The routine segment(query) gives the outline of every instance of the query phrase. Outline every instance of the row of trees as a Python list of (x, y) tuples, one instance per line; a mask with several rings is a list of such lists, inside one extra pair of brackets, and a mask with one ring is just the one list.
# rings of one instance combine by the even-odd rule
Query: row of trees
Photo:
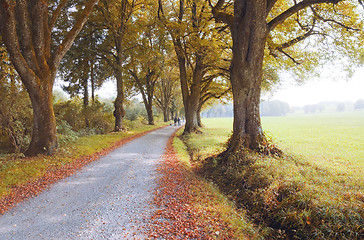
[[(137, 92), (141, 95), (148, 114), (149, 124), (153, 124), (153, 107), (155, 101), (162, 110), (166, 121), (180, 89), (186, 120), (185, 133), (199, 131), (201, 110), (210, 99), (228, 96), (231, 90), (234, 106), (234, 118), (233, 133), (227, 153), (246, 147), (257, 150), (264, 139), (260, 121), (259, 106), (261, 91), (278, 81), (278, 72), (283, 69), (289, 69), (297, 76), (307, 75), (317, 64), (320, 57), (327, 62), (346, 59), (339, 64), (354, 65), (362, 52), (362, 21), (356, 1), (332, 0), (303, 0), (299, 1), (273, 0), (157, 0), (99, 0), (84, 0), (24, 1), (1, 0), (1, 35), (9, 57), (30, 97), (33, 109), (33, 120), (32, 139), (26, 154), (52, 153), (57, 144), (55, 116), (52, 101), (52, 91), (57, 72), (69, 84), (64, 88), (72, 94), (83, 93), (83, 103), (85, 107), (89, 104), (88, 87), (91, 86), (91, 97), (105, 79), (113, 78), (116, 82), (117, 94), (114, 105), (115, 131), (122, 130), (123, 125), (125, 98)], [(331, 51), (334, 44), (337, 51)], [(85, 119), (86, 126), (89, 120)]]
[[(283, 116), (290, 112), (292, 110), (291, 109), (288, 103), (283, 102), (281, 101), (276, 100), (272, 101), (262, 101), (260, 104), (260, 112), (261, 116)], [(233, 116), (233, 106), (230, 104), (218, 104), (202, 112), (202, 117), (212, 118), (215, 117), (228, 117), (232, 118)]]

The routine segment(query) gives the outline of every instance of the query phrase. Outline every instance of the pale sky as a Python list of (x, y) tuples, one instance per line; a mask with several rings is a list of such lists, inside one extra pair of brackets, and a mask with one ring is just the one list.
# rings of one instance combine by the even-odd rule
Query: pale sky
[[(308, 104), (312, 104), (329, 101), (337, 101), (341, 102), (346, 101), (350, 101), (354, 102), (360, 99), (364, 99), (364, 67), (357, 70), (351, 79), (336, 77), (338, 73), (333, 73), (330, 78), (330, 73), (326, 73), (324, 76), (307, 80), (305, 84), (301, 85), (297, 85), (291, 79), (285, 79), (282, 84), (282, 86), (269, 97), (265, 97), (265, 99), (274, 100), (278, 100), (286, 102), (291, 106), (303, 106)], [(345, 74), (339, 74), (342, 76)]]

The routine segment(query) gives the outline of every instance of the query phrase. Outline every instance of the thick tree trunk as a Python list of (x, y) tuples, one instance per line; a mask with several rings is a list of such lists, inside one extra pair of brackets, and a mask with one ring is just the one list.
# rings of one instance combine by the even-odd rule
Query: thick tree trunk
[(154, 118), (152, 106), (152, 103), (149, 104), (148, 102), (147, 104), (145, 104), (146, 109), (147, 113), (148, 121), (148, 125), (154, 125)]
[(197, 107), (194, 101), (190, 100), (188, 105), (190, 105), (186, 108), (185, 106), (185, 115), (186, 121), (185, 123), (184, 134), (196, 132), (200, 132), (198, 126)]
[[(2, 39), (12, 62), (28, 92), (32, 103), (33, 111), (33, 130), (31, 142), (26, 154), (32, 156), (36, 155), (40, 153), (52, 154), (57, 145), (56, 130), (56, 125), (52, 102), (52, 90), (57, 70), (60, 63), (63, 57), (70, 48), (74, 40), (83, 27), (97, 0), (90, 0), (85, 2), (83, 11), (81, 11), (70, 30), (62, 37), (60, 42), (52, 41), (52, 36), (51, 32), (58, 18), (61, 11), (54, 11), (50, 19), (48, 11), (49, 5), (48, 1), (20, 1), (0, 0), (1, 7), (0, 10), (0, 24)], [(62, 10), (67, 1), (61, 1), (57, 7), (58, 10)]]
[(259, 107), (261, 90), (262, 74), (262, 70), (265, 45), (267, 33), (267, 28), (265, 18), (266, 1), (262, 0), (250, 1), (236, 0), (234, 7), (234, 19), (231, 31), (233, 40), (233, 57), (231, 67), (230, 67), (234, 109), (234, 113), (233, 134), (230, 141), (228, 152), (234, 151), (242, 147), (246, 147), (254, 150), (258, 150), (261, 142), (264, 138), (260, 118)]
[(124, 96), (123, 85), (122, 76), (120, 72), (118, 70), (119, 74), (116, 74), (117, 84), (117, 96), (114, 102), (114, 105), (115, 109), (114, 109), (115, 125), (114, 131), (120, 131), (124, 130), (123, 124), (122, 122), (125, 115), (125, 111), (123, 106), (124, 104)]
[(31, 142), (29, 147), (25, 153), (28, 156), (34, 156), (40, 153), (50, 155), (55, 151), (53, 150), (57, 147), (56, 126), (56, 122), (53, 108), (52, 95), (52, 85), (44, 86), (44, 85), (36, 92), (28, 91), (32, 103), (33, 111), (33, 129)]

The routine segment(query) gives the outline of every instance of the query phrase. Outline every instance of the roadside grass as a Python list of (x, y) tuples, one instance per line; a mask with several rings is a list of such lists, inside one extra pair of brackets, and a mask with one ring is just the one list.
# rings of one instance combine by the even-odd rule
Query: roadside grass
[(6, 154), (0, 155), (0, 200), (10, 195), (13, 188), (39, 179), (44, 176), (49, 171), (55, 170), (73, 162), (80, 158), (86, 158), (95, 154), (101, 154), (101, 152), (111, 147), (119, 141), (150, 130), (166, 125), (165, 123), (158, 123), (154, 126), (144, 125), (140, 126), (136, 129), (131, 130), (126, 132), (114, 133), (103, 135), (95, 135), (78, 138), (72, 141), (59, 146), (54, 155), (50, 156), (41, 155), (36, 157), (25, 157), (21, 154)]
[(341, 113), (325, 115), (299, 116), (294, 116), (274, 118), (263, 118), (263, 127), (275, 138), (274, 142), (279, 144), (286, 154), (281, 158), (267, 157), (245, 152), (232, 156), (227, 163), (221, 163), (217, 157), (207, 158), (224, 150), (223, 146), (231, 132), (232, 119), (205, 119), (203, 123), (206, 127), (203, 134), (191, 135), (183, 138), (193, 162), (200, 170), (204, 176), (217, 184), (223, 192), (241, 208), (246, 209), (249, 214), (261, 228), (261, 236), (268, 238), (331, 239), (362, 239), (364, 235), (364, 192), (363, 173), (364, 156), (363, 152), (364, 140), (364, 112), (353, 112), (348, 114)]
[[(190, 187), (193, 212), (199, 213), (199, 221), (203, 222), (205, 232), (210, 233), (209, 239), (256, 239), (259, 235), (259, 231), (246, 215), (246, 211), (242, 209), (237, 209), (231, 201), (225, 196), (221, 192), (213, 183), (202, 178), (195, 174), (194, 171), (195, 166), (191, 164), (189, 152), (187, 147), (181, 139), (176, 136), (173, 141), (173, 146), (177, 153), (180, 161), (189, 173), (187, 177), (191, 183)], [(182, 135), (183, 128), (176, 133), (177, 136)], [(207, 142), (211, 141), (209, 138)]]

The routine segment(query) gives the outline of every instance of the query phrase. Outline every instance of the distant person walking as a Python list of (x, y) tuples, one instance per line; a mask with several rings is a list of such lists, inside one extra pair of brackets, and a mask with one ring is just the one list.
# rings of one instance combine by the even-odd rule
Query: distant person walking
[(178, 120), (176, 115), (176, 117), (174, 119), (174, 126), (176, 126)]
[(178, 126), (181, 126), (181, 118), (178, 118), (177, 122), (178, 120)]

